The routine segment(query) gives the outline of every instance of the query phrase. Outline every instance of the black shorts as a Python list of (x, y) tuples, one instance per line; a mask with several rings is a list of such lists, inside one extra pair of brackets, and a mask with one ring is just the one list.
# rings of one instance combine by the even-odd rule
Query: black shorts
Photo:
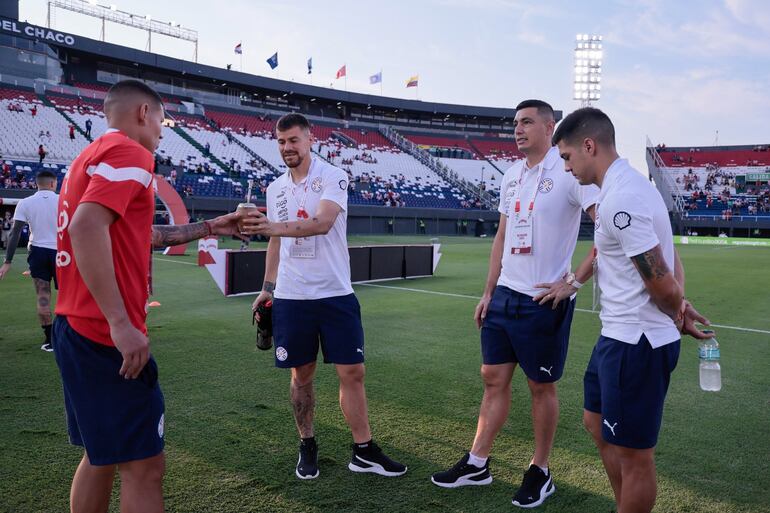
[(58, 289), (58, 283), (56, 277), (56, 250), (31, 245), (28, 254), (27, 260), (31, 276), (34, 278), (49, 282), (53, 279), (55, 288)]
[(661, 425), (664, 403), (670, 381), (670, 377), (677, 364), (680, 350), (680, 340), (654, 349), (643, 334), (637, 344), (630, 344), (606, 337), (600, 336), (593, 350), (584, 378), (584, 409), (602, 415), (602, 436), (605, 441), (612, 444), (635, 449), (648, 449), (656, 446)]
[(85, 447), (91, 465), (109, 465), (144, 459), (158, 455), (164, 448), (164, 398), (158, 382), (158, 368), (152, 355), (137, 379), (125, 379), (118, 374), (124, 360), (117, 348), (97, 343), (80, 335), (69, 324), (66, 317), (60, 315), (54, 320), (53, 341), (55, 357), (60, 370), (63, 386), (65, 409), (70, 440), (72, 444)]
[(527, 377), (536, 382), (543, 383), (556, 382), (561, 378), (564, 368), (568, 347), (571, 323), (575, 306), (575, 299), (565, 299), (553, 310), (551, 302), (541, 306), (532, 297), (502, 286), (497, 286), (494, 293), (481, 329), (481, 344), (483, 363), (487, 365), (510, 363), (518, 363)]
[(354, 293), (344, 296), (307, 300), (275, 299), (273, 303), (273, 329), (275, 344), (275, 365), (280, 368), (289, 368), (298, 367), (317, 360), (319, 345), (322, 351), (325, 363), (348, 365), (364, 363), (364, 335), (361, 321), (360, 306)]

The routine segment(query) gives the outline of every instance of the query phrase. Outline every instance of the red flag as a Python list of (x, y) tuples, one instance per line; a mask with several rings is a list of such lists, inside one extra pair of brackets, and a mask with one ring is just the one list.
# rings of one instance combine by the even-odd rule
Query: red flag
[(344, 65), (337, 71), (336, 78), (337, 79), (347, 76), (346, 75), (346, 65)]

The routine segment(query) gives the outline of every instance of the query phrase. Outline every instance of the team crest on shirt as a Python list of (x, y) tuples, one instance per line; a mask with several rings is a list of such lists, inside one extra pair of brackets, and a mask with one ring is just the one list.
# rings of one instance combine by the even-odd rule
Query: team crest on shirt
[(311, 183), (311, 190), (316, 193), (320, 193), (322, 189), (322, 178), (320, 177), (315, 177)]
[(344, 180), (340, 180), (338, 184), (341, 190), (343, 190), (343, 191), (347, 189), (347, 182)]
[(618, 211), (613, 218), (613, 223), (620, 231), (630, 226), (631, 222), (631, 215), (624, 211)]
[(288, 354), (286, 349), (284, 347), (280, 346), (276, 348), (276, 358), (280, 361), (284, 361), (288, 358)]
[(538, 187), (538, 190), (542, 193), (546, 193), (550, 192), (553, 188), (554, 187), (554, 183), (552, 179), (547, 177), (542, 179)]

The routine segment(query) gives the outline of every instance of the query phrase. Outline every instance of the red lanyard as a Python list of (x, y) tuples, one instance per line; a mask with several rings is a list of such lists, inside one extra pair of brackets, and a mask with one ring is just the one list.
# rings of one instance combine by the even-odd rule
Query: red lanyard
[(304, 193), (302, 197), (301, 201), (297, 201), (296, 192), (295, 192), (297, 187), (293, 187), (291, 190), (292, 196), (295, 202), (298, 206), (297, 214), (297, 218), (303, 218), (305, 219), (309, 217), (304, 207), (306, 202), (308, 190), (308, 186), (307, 182), (311, 176), (307, 176), (304, 187)]
[[(539, 169), (536, 181), (534, 194), (529, 203), (527, 217), (531, 217), (534, 209), (534, 204), (539, 190), (540, 184), (544, 170), (544, 159), (539, 165)], [(526, 165), (526, 161), (522, 167), (518, 184), (518, 189), (516, 193), (514, 211), (518, 220), (521, 207), (520, 197), (523, 187), (523, 181)]]

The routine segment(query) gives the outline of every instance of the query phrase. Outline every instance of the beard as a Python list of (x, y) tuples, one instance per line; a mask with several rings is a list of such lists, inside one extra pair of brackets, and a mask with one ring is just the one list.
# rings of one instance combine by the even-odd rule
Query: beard
[[(293, 153), (288, 155), (282, 155), (282, 158), (285, 164), (290, 168), (295, 168), (301, 165), (305, 158), (297, 153)], [(289, 159), (290, 158), (297, 159), (291, 165), (288, 159)]]

